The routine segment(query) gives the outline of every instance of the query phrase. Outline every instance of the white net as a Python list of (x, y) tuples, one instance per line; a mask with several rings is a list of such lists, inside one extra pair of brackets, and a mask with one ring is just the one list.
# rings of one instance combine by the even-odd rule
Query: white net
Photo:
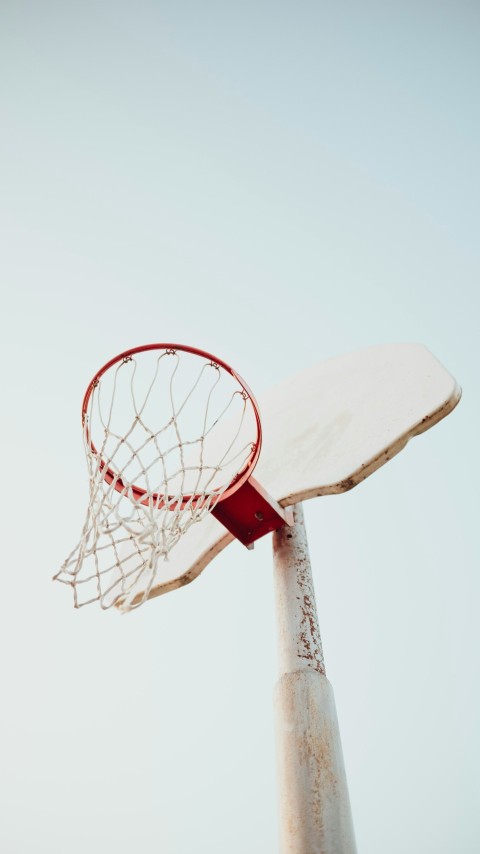
[(172, 548), (192, 525), (201, 521), (214, 507), (251, 459), (257, 439), (255, 414), (251, 399), (237, 379), (210, 359), (180, 350), (165, 349), (140, 352), (122, 359), (93, 382), (84, 421), (84, 440), (89, 476), (89, 503), (80, 541), (53, 578), (73, 587), (75, 608), (98, 600), (103, 609), (116, 605), (125, 611), (138, 607), (147, 599)]

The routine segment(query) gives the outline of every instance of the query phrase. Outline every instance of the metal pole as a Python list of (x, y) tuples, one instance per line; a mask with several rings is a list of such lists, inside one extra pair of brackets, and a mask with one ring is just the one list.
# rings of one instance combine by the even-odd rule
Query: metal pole
[(280, 677), (275, 690), (278, 784), (279, 793), (281, 854), (355, 854), (356, 848), (338, 724), (332, 687), (326, 678), (302, 505), (294, 507), (295, 523), (293, 527), (284, 526), (273, 534), (274, 565), (278, 627), (279, 668)]

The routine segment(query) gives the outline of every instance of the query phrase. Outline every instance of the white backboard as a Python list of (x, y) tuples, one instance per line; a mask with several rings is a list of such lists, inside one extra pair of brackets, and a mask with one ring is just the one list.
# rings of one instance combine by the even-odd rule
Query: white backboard
[[(427, 430), (452, 411), (460, 399), (461, 391), (455, 380), (424, 346), (417, 344), (393, 344), (372, 347), (323, 362), (286, 380), (259, 399), (264, 438), (260, 459), (255, 471), (255, 477), (274, 499), (285, 506), (318, 496), (345, 492), (361, 482), (405, 447), (409, 439)], [(234, 537), (210, 516), (189, 530), (172, 551), (167, 562), (159, 565), (159, 580), (149, 593), (152, 598), (191, 582)]]

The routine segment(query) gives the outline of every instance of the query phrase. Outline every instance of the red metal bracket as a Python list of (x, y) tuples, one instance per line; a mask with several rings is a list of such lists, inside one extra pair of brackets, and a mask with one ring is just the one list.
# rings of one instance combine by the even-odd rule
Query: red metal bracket
[(250, 477), (238, 490), (224, 500), (219, 502), (212, 511), (212, 515), (238, 539), (247, 547), (251, 546), (256, 540), (286, 524), (293, 525), (293, 511), (282, 507), (272, 498), (254, 478)]

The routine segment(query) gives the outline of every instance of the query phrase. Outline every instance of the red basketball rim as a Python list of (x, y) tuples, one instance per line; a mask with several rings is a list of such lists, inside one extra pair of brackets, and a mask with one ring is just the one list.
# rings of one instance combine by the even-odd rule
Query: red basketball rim
[[(260, 415), (257, 403), (249, 387), (236, 371), (224, 361), (205, 351), (191, 346), (171, 343), (155, 343), (132, 348), (121, 353), (109, 361), (95, 374), (86, 391), (82, 406), (82, 422), (84, 426), (87, 415), (88, 405), (93, 391), (101, 377), (112, 367), (127, 358), (142, 352), (154, 350), (163, 350), (182, 351), (205, 358), (226, 371), (238, 382), (247, 396), (253, 408), (257, 429), (257, 437), (248, 460), (219, 499), (223, 501), (237, 491), (250, 476), (255, 468), (260, 454), (262, 439), (262, 432)], [(160, 509), (165, 505), (166, 501), (170, 504), (174, 500), (174, 496), (158, 494), (156, 493), (142, 501), (142, 497), (147, 495), (147, 491), (141, 487), (132, 484), (131, 488), (135, 501), (147, 505), (152, 501)], [(108, 467), (104, 460), (100, 460), (100, 467), (103, 472), (103, 477), (109, 484), (114, 483), (114, 488), (119, 492), (126, 492), (127, 486), (114, 470)], [(184, 495), (180, 507), (185, 507), (188, 503), (205, 498), (201, 493)], [(93, 453), (99, 455), (87, 428), (86, 432), (87, 440)], [(178, 502), (173, 509), (178, 508)]]

